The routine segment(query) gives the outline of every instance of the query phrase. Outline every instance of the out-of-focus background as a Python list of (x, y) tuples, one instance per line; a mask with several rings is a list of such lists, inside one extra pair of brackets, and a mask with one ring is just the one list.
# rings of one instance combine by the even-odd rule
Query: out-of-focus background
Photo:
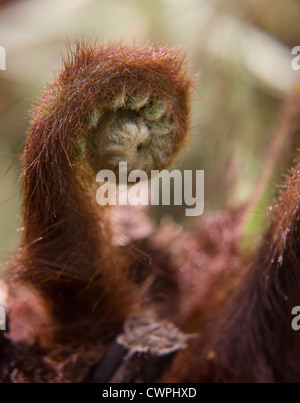
[[(0, 1), (0, 45), (6, 49), (6, 71), (0, 71), (0, 263), (5, 262), (17, 246), (21, 231), (20, 208), (20, 166), (19, 159), (28, 126), (28, 112), (53, 76), (53, 72), (61, 67), (61, 56), (66, 53), (66, 44), (80, 38), (98, 40), (98, 42), (119, 41), (130, 44), (142, 44), (160, 42), (181, 47), (186, 54), (191, 74), (198, 74), (197, 83), (193, 92), (191, 143), (179, 161), (181, 169), (205, 169), (205, 211), (215, 211), (240, 205), (248, 200), (255, 190), (264, 165), (265, 158), (276, 134), (280, 119), (280, 111), (284, 101), (293, 90), (297, 74), (291, 67), (291, 49), (300, 44), (300, 2), (296, 0), (77, 0), (26, 0)], [(281, 181), (280, 173), (285, 171), (290, 166), (300, 142), (296, 134), (286, 141), (272, 172), (257, 203), (253, 205), (245, 231), (255, 238), (263, 228), (266, 209), (276, 194), (276, 189), (273, 185)], [(158, 219), (171, 213), (177, 221), (188, 227), (196, 220), (185, 220), (183, 208), (164, 207), (154, 212)]]

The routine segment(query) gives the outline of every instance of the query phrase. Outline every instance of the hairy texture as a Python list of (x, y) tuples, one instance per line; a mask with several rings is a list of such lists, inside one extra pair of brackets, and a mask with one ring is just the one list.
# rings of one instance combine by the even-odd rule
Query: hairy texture
[(299, 304), (300, 268), (300, 161), (291, 173), (277, 202), (270, 213), (270, 225), (255, 256), (247, 260), (240, 252), (240, 242), (246, 213), (257, 201), (264, 184), (269, 178), (279, 151), (291, 129), (298, 132), (299, 96), (294, 94), (286, 101), (278, 133), (267, 157), (260, 185), (253, 199), (237, 210), (206, 214), (201, 220), (201, 225), (193, 231), (185, 231), (170, 220), (164, 220), (159, 228), (155, 228), (146, 209), (127, 206), (105, 208), (95, 205), (95, 174), (101, 169), (112, 169), (117, 175), (120, 162), (127, 162), (129, 169), (160, 169), (171, 163), (176, 154), (185, 143), (188, 126), (188, 98), (191, 83), (177, 50), (163, 48), (139, 49), (113, 45), (100, 48), (78, 45), (76, 51), (70, 54), (61, 72), (49, 87), (33, 112), (23, 158), (24, 232), (22, 242), (9, 277), (9, 298), (4, 286), (0, 298), (8, 313), (8, 331), (0, 334), (0, 381), (5, 382), (141, 382), (167, 381), (204, 382), (271, 382), (300, 381), (300, 342), (298, 333), (291, 329), (291, 308)]
[(291, 327), (292, 318), (291, 313), (293, 307), (299, 305), (300, 271), (300, 168), (299, 161), (285, 186), (286, 190), (282, 194), (272, 210), (270, 226), (253, 261), (243, 273), (239, 281), (233, 284), (227, 281), (221, 285), (227, 292), (226, 297), (219, 300), (216, 306), (212, 304), (218, 293), (218, 288), (214, 288), (207, 304), (197, 307), (185, 324), (185, 329), (190, 331), (201, 330), (200, 337), (191, 345), (190, 350), (178, 355), (175, 361), (172, 370), (165, 376), (165, 380), (197, 382), (300, 382), (300, 342), (299, 335)]
[[(166, 48), (130, 48), (119, 45), (111, 45), (99, 48), (78, 44), (76, 50), (66, 59), (62, 70), (45, 92), (34, 110), (23, 156), (23, 210), (24, 230), (22, 243), (10, 274), (12, 310), (18, 318), (22, 313), (26, 316), (32, 303), (28, 301), (19, 285), (28, 287), (44, 305), (44, 316), (48, 315), (49, 333), (51, 327), (64, 335), (66, 326), (79, 321), (97, 320), (98, 327), (105, 333), (113, 332), (121, 325), (132, 304), (126, 271), (129, 264), (128, 258), (121, 253), (113, 242), (106, 210), (96, 205), (95, 188), (96, 173), (101, 169), (111, 169), (117, 174), (119, 161), (127, 161), (130, 168), (159, 169), (169, 164), (185, 142), (188, 127), (189, 109), (188, 94), (191, 82), (186, 73), (182, 58), (177, 50)], [(18, 339), (16, 327), (12, 326), (11, 335)], [(46, 344), (51, 341), (43, 339)]]
[[(299, 159), (286, 180), (280, 195), (269, 213), (270, 225), (261, 242), (261, 246), (248, 263), (242, 258), (239, 249), (239, 241), (242, 235), (241, 228), (247, 211), (259, 197), (258, 192), (245, 208), (230, 214), (233, 220), (219, 219), (207, 229), (207, 236), (203, 230), (206, 226), (205, 222), (197, 242), (200, 247), (196, 261), (186, 261), (184, 278), (195, 277), (202, 280), (197, 288), (195, 302), (188, 313), (183, 315), (182, 328), (189, 332), (197, 332), (199, 337), (191, 343), (189, 350), (178, 354), (171, 369), (163, 378), (167, 380), (203, 382), (287, 382), (300, 380), (299, 356), (300, 352), (299, 334), (292, 329), (292, 308), (299, 305), (300, 267), (300, 221), (300, 164)], [(282, 147), (287, 143), (291, 134), (300, 133), (299, 120), (300, 97), (298, 93), (292, 93), (283, 105), (280, 124), (265, 161), (259, 188), (269, 175)], [(198, 273), (194, 274), (194, 266), (197, 261), (205, 265), (205, 275)], [(216, 246), (209, 257), (205, 239), (212, 240), (208, 243)], [(225, 237), (216, 238), (217, 227)], [(184, 296), (183, 301), (187, 302), (188, 298)]]

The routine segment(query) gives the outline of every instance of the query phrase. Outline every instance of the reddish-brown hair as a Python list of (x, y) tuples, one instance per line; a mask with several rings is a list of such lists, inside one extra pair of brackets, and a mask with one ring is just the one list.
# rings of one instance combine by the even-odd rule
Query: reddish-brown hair
[[(185, 142), (188, 126), (190, 81), (178, 51), (166, 48), (129, 48), (125, 46), (113, 45), (97, 48), (80, 44), (68, 57), (61, 72), (49, 87), (32, 113), (32, 119), (23, 156), (24, 235), (10, 274), (10, 327), (7, 339), (0, 332), (0, 377), (5, 381), (76, 381), (91, 380), (96, 366), (94, 379), (142, 381), (229, 381), (268, 382), (300, 380), (300, 349), (299, 336), (291, 327), (291, 308), (299, 304), (300, 260), (300, 162), (298, 161), (271, 213), (270, 225), (257, 252), (248, 265), (238, 249), (245, 209), (204, 216), (200, 227), (190, 232), (178, 232), (170, 223), (136, 241), (128, 237), (128, 244), (122, 248), (115, 245), (109, 218), (111, 209), (97, 206), (95, 198), (95, 174), (99, 169), (108, 168), (118, 173), (118, 161), (129, 161), (130, 168), (159, 169), (169, 164)], [(134, 351), (152, 351), (142, 344), (132, 323), (137, 323), (137, 329), (165, 327), (164, 337), (170, 353), (160, 361), (148, 354), (130, 354)], [(282, 134), (295, 119), (300, 101), (294, 97), (283, 115)], [(125, 333), (119, 338), (125, 317), (134, 311), (137, 296), (144, 301), (139, 307), (143, 313), (126, 322)], [(184, 343), (172, 346), (176, 338), (169, 330), (179, 333), (169, 320), (194, 337), (179, 334)], [(129, 280), (134, 277), (137, 283), (148, 277), (140, 292)], [(168, 366), (176, 350), (185, 348), (189, 338), (189, 348), (178, 353), (169, 370)], [(126, 338), (128, 343), (117, 345)], [(134, 348), (128, 355), (126, 348)]]
[(57, 323), (67, 324), (81, 319), (96, 318), (103, 331), (110, 331), (121, 324), (129, 309), (131, 297), (127, 282), (126, 268), (128, 264), (113, 245), (105, 208), (97, 207), (95, 187), (96, 171), (105, 168), (117, 170), (110, 160), (111, 155), (121, 160), (126, 157), (126, 152), (119, 154), (110, 149), (112, 142), (104, 138), (107, 133), (107, 123), (118, 125), (118, 121), (125, 118), (137, 125), (142, 124), (151, 132), (146, 144), (135, 150), (133, 156), (140, 161), (139, 152), (147, 153), (152, 156), (150, 167), (159, 169), (170, 163), (181, 147), (185, 144), (189, 117), (188, 92), (192, 81), (187, 77), (182, 57), (177, 50), (170, 48), (131, 48), (121, 45), (111, 45), (98, 48), (77, 44), (76, 49), (70, 52), (61, 71), (47, 89), (32, 113), (32, 119), (23, 156), (23, 210), (24, 230), (22, 244), (10, 275), (11, 289), (16, 289), (19, 284), (28, 286), (44, 298)]

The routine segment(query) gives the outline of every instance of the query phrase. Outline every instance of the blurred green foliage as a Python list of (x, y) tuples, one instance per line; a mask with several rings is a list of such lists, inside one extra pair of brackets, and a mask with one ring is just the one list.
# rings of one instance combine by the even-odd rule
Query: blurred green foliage
[[(191, 143), (177, 162), (182, 169), (205, 169), (205, 210), (218, 210), (239, 205), (247, 201), (253, 192), (261, 172), (266, 154), (279, 122), (281, 106), (290, 88), (278, 90), (276, 81), (273, 88), (255, 75), (255, 63), (251, 71), (245, 67), (241, 50), (235, 43), (240, 37), (239, 29), (263, 32), (274, 42), (275, 56), (278, 43), (287, 47), (282, 56), (288, 67), (290, 47), (300, 45), (300, 3), (295, 0), (229, 0), (225, 1), (203, 0), (42, 0), (18, 0), (0, 2), (0, 45), (5, 47), (7, 56), (7, 70), (0, 73), (0, 263), (5, 261), (17, 246), (20, 232), (20, 164), (17, 157), (21, 152), (29, 122), (28, 112), (53, 74), (61, 65), (61, 57), (65, 52), (67, 43), (79, 38), (92, 39), (99, 42), (120, 41), (131, 44), (160, 43), (181, 46), (189, 62), (191, 74), (199, 74), (193, 93), (191, 135)], [(276, 192), (272, 184), (281, 182), (280, 172), (284, 172), (294, 158), (299, 139), (295, 137), (289, 143), (280, 156), (271, 180), (267, 185), (262, 198), (253, 211), (248, 230), (255, 235), (259, 234), (264, 222), (265, 212)], [(156, 213), (159, 217), (169, 213), (189, 227), (196, 220), (184, 220), (183, 208), (160, 208)], [(228, 46), (224, 46), (223, 39), (232, 21), (238, 23), (239, 28)], [(291, 74), (290, 67), (285, 71), (277, 71), (282, 80)], [(211, 43), (212, 34), (217, 38), (214, 43), (220, 43), (219, 52)], [(270, 47), (266, 46), (264, 58), (268, 59)], [(263, 62), (257, 53), (257, 68)], [(255, 45), (250, 51), (255, 54)], [(269, 60), (272, 67), (271, 55)]]

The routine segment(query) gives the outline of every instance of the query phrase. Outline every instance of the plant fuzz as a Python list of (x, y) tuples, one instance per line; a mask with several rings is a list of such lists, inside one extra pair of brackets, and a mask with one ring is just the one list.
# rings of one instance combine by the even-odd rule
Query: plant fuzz
[[(249, 263), (240, 253), (241, 230), (245, 209), (204, 215), (198, 228), (189, 232), (178, 232), (175, 223), (165, 223), (159, 229), (152, 226), (146, 211), (131, 206), (99, 207), (96, 202), (95, 176), (100, 169), (109, 169), (118, 174), (119, 162), (127, 162), (129, 169), (142, 169), (146, 171), (167, 167), (186, 143), (189, 126), (189, 97), (193, 80), (188, 77), (183, 58), (178, 51), (171, 48), (133, 48), (117, 45), (98, 47), (77, 44), (76, 50), (69, 53), (62, 70), (48, 88), (32, 112), (31, 123), (23, 155), (23, 237), (7, 279), (8, 299), (5, 303), (8, 314), (8, 330), (0, 333), (0, 378), (2, 382), (155, 382), (159, 381), (188, 382), (269, 382), (300, 381), (300, 350), (299, 335), (290, 327), (292, 306), (299, 305), (300, 241), (300, 167), (299, 160), (270, 216), (270, 226), (258, 250)], [(299, 109), (299, 99), (294, 104), (292, 120)], [(116, 241), (126, 234), (122, 245)], [(113, 217), (119, 211), (118, 224)], [(131, 228), (140, 228), (138, 236)]]

